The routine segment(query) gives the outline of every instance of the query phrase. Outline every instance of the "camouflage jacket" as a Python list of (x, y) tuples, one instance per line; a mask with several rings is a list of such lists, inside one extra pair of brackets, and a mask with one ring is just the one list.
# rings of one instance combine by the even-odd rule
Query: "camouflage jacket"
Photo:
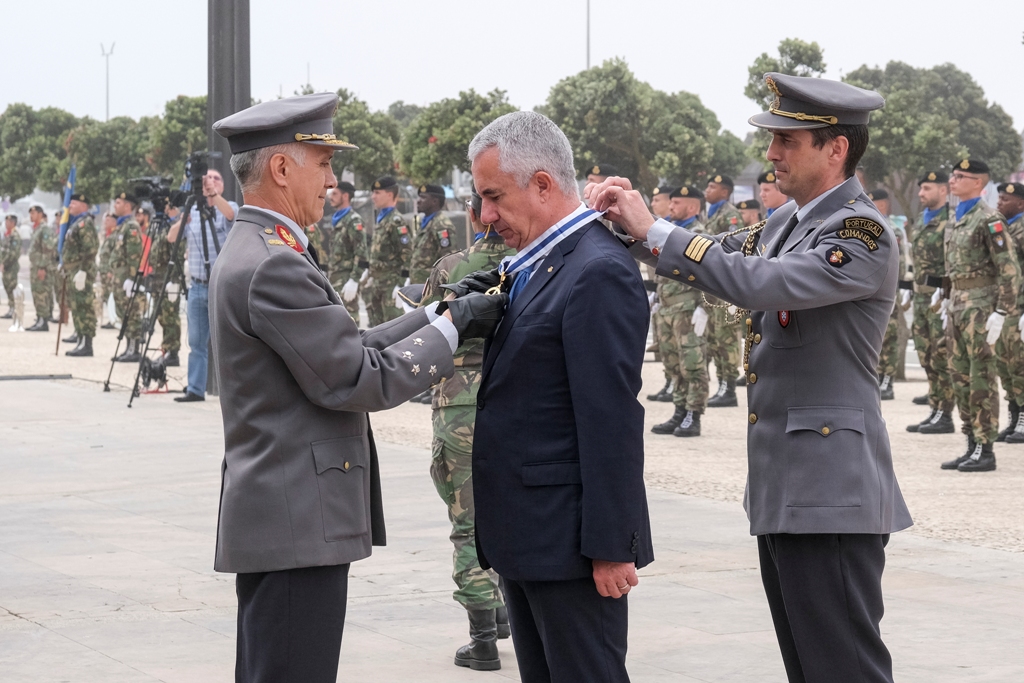
[(69, 277), (73, 277), (79, 271), (85, 271), (87, 280), (91, 282), (95, 279), (96, 271), (96, 258), (99, 248), (99, 239), (92, 216), (86, 213), (78, 217), (69, 224), (64, 241), (62, 255), (64, 273)]
[(925, 225), (923, 212), (918, 218), (917, 227), (911, 241), (911, 252), (915, 277), (915, 291), (922, 293), (932, 293), (940, 282), (945, 273), (944, 246), (944, 237), (950, 217), (948, 204), (929, 222)]
[(17, 272), (18, 268), (18, 261), (21, 254), (22, 240), (16, 228), (9, 234), (0, 237), (0, 264), (5, 272)]
[(354, 209), (351, 209), (335, 223), (332, 219), (333, 233), (331, 239), (331, 251), (328, 270), (330, 282), (335, 289), (340, 291), (349, 279), (359, 280), (363, 270), (369, 267), (367, 256), (367, 240), (361, 217)]
[(455, 230), (451, 221), (443, 212), (439, 211), (433, 217), (424, 228), (421, 223), (424, 217), (418, 218), (413, 241), (409, 266), (410, 278), (413, 283), (426, 282), (433, 266), (440, 258), (454, 252), (453, 240)]
[(952, 305), (958, 310), (964, 308), (978, 308), (1004, 311), (1012, 315), (1017, 312), (1017, 293), (1020, 285), (1021, 273), (1014, 247), (1001, 214), (987, 205), (982, 198), (961, 219), (949, 221), (944, 237), (946, 272), (952, 283)]
[[(319, 258), (323, 258), (325, 255), (323, 248), (323, 232), (318, 224), (313, 224), (303, 228), (303, 231), (308, 241), (314, 248)], [(326, 267), (326, 263), (321, 265)]]
[(375, 286), (383, 286), (389, 288), (403, 283), (407, 275), (407, 266), (412, 239), (412, 235), (405, 219), (396, 209), (392, 209), (386, 216), (376, 224), (370, 250), (370, 275), (374, 278)]
[[(1007, 221), (1007, 230), (1011, 238), (1017, 258), (1019, 266), (1024, 270), (1024, 219), (1020, 214), (1011, 221)], [(1018, 290), (1018, 295), (1017, 299), (1018, 307), (1018, 313), (1024, 312), (1024, 272), (1022, 273), (1021, 284)]]
[[(658, 275), (656, 277), (658, 301), (663, 311), (670, 307), (683, 311), (692, 311), (703, 304), (702, 292), (688, 285), (666, 277)], [(706, 227), (697, 220), (685, 227), (695, 233), (707, 234)]]
[(134, 279), (138, 270), (144, 249), (140, 225), (132, 218), (128, 218), (113, 232), (110, 239), (114, 240), (110, 261), (110, 268), (113, 274), (115, 284), (119, 285), (127, 279)]
[[(442, 300), (447, 292), (439, 285), (458, 281), (470, 273), (480, 270), (494, 270), (505, 256), (514, 254), (515, 250), (507, 246), (498, 233), (492, 233), (465, 250), (452, 253), (440, 259), (434, 266), (426, 282), (421, 306)], [(460, 405), (475, 405), (480, 382), (482, 368), (484, 339), (470, 339), (457, 348), (453, 357), (456, 370), (454, 377), (440, 384), (433, 397), (433, 408)]]
[(740, 212), (734, 205), (727, 201), (718, 210), (713, 217), (708, 219), (705, 225), (705, 233), (712, 235), (716, 235), (737, 230), (745, 226)]
[(34, 230), (30, 241), (28, 253), (29, 261), (32, 269), (46, 268), (52, 269), (57, 267), (57, 239), (52, 228), (44, 221), (38, 228)]
[[(175, 258), (175, 267), (166, 281), (182, 284), (183, 262), (186, 257), (187, 251), (185, 232), (181, 231), (178, 243), (174, 244), (167, 240), (167, 232), (163, 231), (158, 234), (150, 235), (152, 242), (149, 258), (149, 264), (152, 269), (152, 275), (156, 280), (158, 284), (164, 281), (173, 251)], [(172, 224), (177, 218), (171, 220)]]
[(116, 238), (117, 232), (116, 230), (104, 238), (99, 249), (98, 266), (101, 279), (112, 275), (112, 269), (111, 265), (114, 248), (117, 242)]

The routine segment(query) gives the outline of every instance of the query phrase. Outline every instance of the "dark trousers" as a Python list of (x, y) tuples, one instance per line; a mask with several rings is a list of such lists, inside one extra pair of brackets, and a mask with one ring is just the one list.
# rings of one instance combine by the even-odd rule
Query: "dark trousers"
[(625, 666), (627, 643), (628, 611), (627, 598), (603, 598), (599, 594), (591, 577), (581, 579), (544, 582), (503, 580), (503, 586), (515, 650), (522, 681), (526, 683), (612, 683), (629, 682)]
[(273, 572), (237, 574), (236, 591), (238, 601), (235, 683), (336, 683), (346, 606), (349, 564), (332, 566), (303, 568)]
[(892, 683), (892, 659), (880, 636), (879, 624), (884, 612), (881, 584), (888, 535), (856, 534), (769, 534), (757, 536), (762, 578), (785, 666), (790, 683)]

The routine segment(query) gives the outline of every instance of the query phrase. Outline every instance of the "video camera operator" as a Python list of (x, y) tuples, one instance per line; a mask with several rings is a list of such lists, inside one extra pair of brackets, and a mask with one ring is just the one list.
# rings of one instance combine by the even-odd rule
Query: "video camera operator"
[(209, 276), (231, 228), (238, 210), (238, 204), (223, 199), (224, 184), (221, 172), (210, 168), (202, 178), (203, 192), (207, 205), (213, 209), (213, 229), (203, 226), (198, 207), (193, 208), (187, 217), (183, 217), (173, 224), (167, 236), (169, 242), (176, 242), (184, 221), (184, 232), (182, 236), (187, 242), (187, 258), (190, 286), (187, 302), (188, 341), (189, 347), (188, 370), (188, 384), (185, 395), (174, 399), (178, 402), (205, 401), (208, 369), (208, 354), (210, 334), (208, 303), (208, 286)]

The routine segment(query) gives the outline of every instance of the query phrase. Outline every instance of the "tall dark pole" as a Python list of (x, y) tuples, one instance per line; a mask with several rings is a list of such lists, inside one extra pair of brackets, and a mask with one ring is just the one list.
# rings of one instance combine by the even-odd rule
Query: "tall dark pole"
[(222, 153), (222, 159), (211, 160), (211, 167), (220, 171), (225, 181), (224, 197), (241, 203), (241, 196), (234, 177), (229, 168), (230, 150), (225, 139), (213, 132), (212, 125), (218, 120), (250, 106), (251, 102), (250, 71), (250, 24), (249, 0), (208, 0), (208, 92), (207, 115), (208, 149)]

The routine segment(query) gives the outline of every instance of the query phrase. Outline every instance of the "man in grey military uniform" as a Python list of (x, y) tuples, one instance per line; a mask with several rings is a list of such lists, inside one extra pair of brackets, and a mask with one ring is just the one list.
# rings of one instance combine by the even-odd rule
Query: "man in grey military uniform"
[(300, 228), (321, 220), (325, 196), (337, 183), (329, 162), (334, 151), (356, 149), (332, 134), (332, 117), (338, 103), (337, 95), (325, 93), (265, 102), (218, 121), (213, 128), (230, 142), (232, 167), (246, 200), (211, 273), (210, 292), (212, 346), (220, 382), (225, 439), (215, 570), (237, 573), (238, 625), (235, 680), (248, 682), (336, 682), (346, 602), (349, 563), (370, 556), (372, 544), (384, 544), (379, 467), (366, 412), (392, 408), (454, 373), (452, 355), (462, 336), (486, 337), (493, 328), (474, 323), (475, 313), (503, 311), (505, 296), (478, 295), (417, 310), (367, 332), (360, 332), (319, 266), (319, 256)]
[(748, 481), (744, 504), (759, 548), (762, 577), (789, 680), (803, 683), (892, 682), (892, 661), (878, 630), (883, 611), (881, 581), (888, 535), (913, 524), (895, 477), (875, 373), (882, 339), (895, 299), (898, 270), (895, 235), (855, 179), (855, 167), (867, 146), (869, 112), (885, 105), (880, 95), (839, 82), (769, 73), (764, 77), (775, 98), (769, 110), (749, 120), (774, 135), (766, 157), (773, 163), (779, 189), (795, 200), (777, 210), (763, 227), (758, 248), (748, 258), (742, 235), (727, 239), (701, 235), (651, 217), (639, 195), (621, 178), (586, 188), (592, 206), (630, 233), (623, 239), (636, 255), (658, 256), (658, 273), (688, 283), (747, 309), (744, 358), (748, 396)]

